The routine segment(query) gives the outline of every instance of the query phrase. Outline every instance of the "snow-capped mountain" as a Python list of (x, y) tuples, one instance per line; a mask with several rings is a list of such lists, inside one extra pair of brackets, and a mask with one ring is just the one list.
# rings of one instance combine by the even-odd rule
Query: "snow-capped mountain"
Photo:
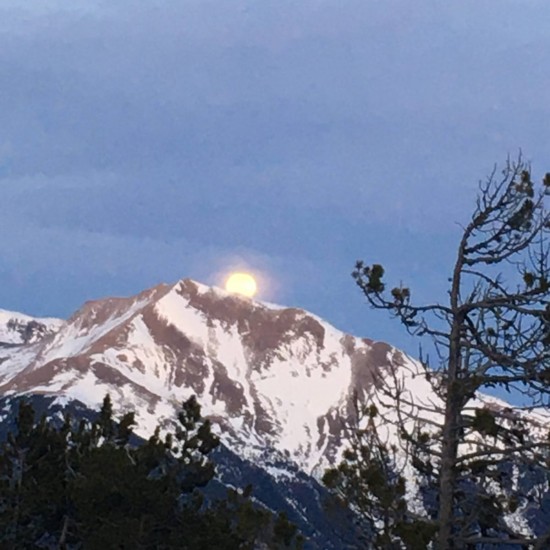
[(344, 334), (322, 320), (302, 310), (261, 303), (189, 280), (184, 280), (174, 285), (161, 285), (129, 298), (110, 298), (87, 303), (63, 324), (54, 324), (57, 330), (33, 344), (10, 350), (0, 365), (0, 392), (5, 395), (29, 393), (55, 396), (58, 402), (77, 399), (89, 407), (96, 408), (106, 393), (110, 393), (117, 410), (136, 408), (139, 425), (149, 432), (162, 419), (172, 418), (175, 408), (192, 393), (196, 394), (204, 412), (220, 425), (224, 444), (245, 458), (259, 460), (274, 449), (309, 474), (320, 474), (339, 451), (342, 424), (350, 412), (354, 394), (370, 395), (385, 370), (409, 361), (403, 354), (386, 344)]
[[(322, 489), (315, 481), (339, 456), (343, 446), (343, 429), (355, 413), (354, 401), (379, 404), (383, 396), (379, 389), (391, 379), (405, 388), (422, 417), (422, 405), (437, 407), (437, 398), (418, 363), (390, 345), (345, 334), (319, 318), (300, 309), (280, 307), (256, 301), (185, 279), (173, 285), (160, 285), (129, 298), (109, 298), (88, 302), (66, 321), (55, 319), (36, 319), (20, 314), (0, 311), (0, 422), (12, 413), (8, 402), (20, 395), (40, 396), (51, 410), (77, 403), (87, 409), (97, 409), (106, 393), (110, 393), (116, 413), (135, 409), (139, 436), (148, 437), (159, 423), (170, 422), (183, 401), (195, 393), (204, 413), (217, 425), (223, 443), (224, 481), (232, 485), (249, 482), (248, 474), (263, 488), (262, 502), (275, 506), (288, 506), (314, 540), (325, 541), (309, 548), (340, 548), (341, 534), (320, 533), (328, 523), (322, 512)], [(480, 395), (476, 400), (480, 406), (507, 407), (505, 402)], [(543, 430), (547, 419), (532, 413), (533, 426)], [(410, 493), (415, 500), (415, 477), (407, 476)], [(394, 436), (390, 422), (385, 428), (390, 439)]]
[(38, 341), (45, 337), (58, 331), (64, 321), (56, 318), (39, 318), (33, 317), (20, 313), (3, 310), (0, 309), (0, 347), (4, 347), (32, 343)]

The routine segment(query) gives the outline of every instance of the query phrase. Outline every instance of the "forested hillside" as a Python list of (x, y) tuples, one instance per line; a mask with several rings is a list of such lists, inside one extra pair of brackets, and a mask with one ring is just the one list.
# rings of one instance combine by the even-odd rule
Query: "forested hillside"
[(301, 548), (303, 539), (283, 514), (276, 515), (251, 501), (250, 490), (238, 491), (229, 489), (222, 498), (210, 499), (202, 490), (216, 475), (215, 465), (208, 457), (220, 442), (212, 433), (210, 422), (201, 418), (200, 407), (193, 397), (185, 402), (179, 413), (175, 430), (160, 437), (158, 429), (147, 441), (141, 441), (133, 435), (134, 413), (130, 412), (115, 422), (110, 398), (106, 396), (99, 414), (94, 421), (66, 416), (60, 423), (45, 417), (36, 420), (33, 407), (21, 399), (15, 426), (0, 447), (0, 547), (8, 549), (39, 548), (58, 549), (174, 549)]

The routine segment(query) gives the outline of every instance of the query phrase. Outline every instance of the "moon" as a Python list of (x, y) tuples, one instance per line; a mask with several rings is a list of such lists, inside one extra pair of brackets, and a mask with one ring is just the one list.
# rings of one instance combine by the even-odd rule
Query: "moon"
[(225, 287), (228, 292), (242, 295), (250, 298), (254, 296), (258, 291), (256, 280), (251, 274), (242, 272), (237, 272), (231, 274), (226, 281)]

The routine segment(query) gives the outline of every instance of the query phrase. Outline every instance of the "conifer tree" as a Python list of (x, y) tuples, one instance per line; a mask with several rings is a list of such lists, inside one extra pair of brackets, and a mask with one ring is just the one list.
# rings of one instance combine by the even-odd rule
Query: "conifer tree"
[[(546, 204), (550, 188), (550, 174), (546, 174), (541, 184), (534, 183), (528, 166), (520, 158), (515, 162), (508, 162), (500, 174), (495, 170), (481, 185), (472, 218), (462, 229), (455, 262), (450, 271), (447, 303), (413, 304), (411, 289), (402, 285), (387, 289), (384, 266), (357, 261), (353, 276), (371, 307), (388, 311), (401, 322), (411, 334), (431, 337), (440, 361), (434, 365), (423, 359), (419, 374), (431, 383), (434, 397), (430, 403), (417, 404), (402, 380), (389, 376), (381, 392), (399, 413), (391, 415), (406, 460), (428, 483), (432, 498), (426, 517), (433, 525), (435, 547), (440, 550), (478, 548), (493, 544), (511, 544), (544, 548), (550, 545), (550, 533), (542, 529), (533, 533), (505, 521), (505, 516), (535, 508), (543, 495), (548, 493), (547, 471), (549, 462), (548, 426), (529, 413), (534, 407), (548, 407), (550, 403), (550, 268), (549, 243), (550, 217)], [(503, 406), (477, 400), (476, 395), (489, 387), (509, 391), (517, 405)]]
[(175, 430), (161, 439), (159, 429), (145, 442), (138, 444), (133, 432), (136, 416), (130, 411), (115, 422), (111, 398), (106, 396), (95, 421), (76, 421), (67, 416), (60, 428), (44, 417), (36, 422), (33, 407), (21, 399), (15, 430), (0, 447), (0, 548), (11, 550), (24, 548), (77, 549), (91, 550), (108, 548), (209, 550), (215, 548), (222, 550), (251, 549), (264, 542), (271, 548), (299, 548), (301, 543), (295, 527), (252, 503), (247, 492), (230, 491), (226, 499), (210, 501), (201, 490), (217, 473), (208, 455), (219, 443), (208, 420), (202, 419), (199, 405), (194, 396), (183, 403)]
[(355, 413), (353, 425), (348, 427), (349, 445), (344, 451), (342, 460), (338, 466), (328, 469), (323, 477), (323, 482), (342, 502), (351, 502), (358, 517), (365, 547), (392, 550), (426, 548), (433, 535), (433, 525), (409, 510), (406, 502), (404, 474), (396, 458), (397, 449), (395, 445), (388, 444), (380, 434), (376, 421), (378, 417), (378, 408), (373, 404), (364, 407), (355, 397)]

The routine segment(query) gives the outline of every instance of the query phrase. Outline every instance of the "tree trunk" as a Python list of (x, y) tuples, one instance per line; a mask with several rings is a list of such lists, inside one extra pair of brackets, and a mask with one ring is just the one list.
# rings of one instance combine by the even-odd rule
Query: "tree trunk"
[(438, 540), (438, 550), (448, 550), (457, 548), (453, 539), (453, 507), (456, 479), (455, 467), (458, 447), (458, 440), (460, 401), (456, 391), (457, 381), (455, 380), (449, 384), (442, 438), (442, 453), (440, 467), (439, 502), (439, 510), (438, 521), (439, 525)]
[(462, 391), (459, 379), (462, 361), (461, 352), (461, 333), (464, 319), (459, 310), (460, 282), (463, 263), (464, 238), (463, 239), (454, 269), (452, 285), (450, 296), (450, 305), (453, 312), (453, 318), (449, 341), (449, 353), (447, 369), (445, 412), (442, 434), (442, 440), (439, 488), (439, 498), (437, 548), (441, 550), (455, 549), (460, 547), (453, 539), (453, 524), (454, 516), (453, 509), (456, 480), (456, 473), (455, 469), (459, 442), (459, 433), (462, 399)]

